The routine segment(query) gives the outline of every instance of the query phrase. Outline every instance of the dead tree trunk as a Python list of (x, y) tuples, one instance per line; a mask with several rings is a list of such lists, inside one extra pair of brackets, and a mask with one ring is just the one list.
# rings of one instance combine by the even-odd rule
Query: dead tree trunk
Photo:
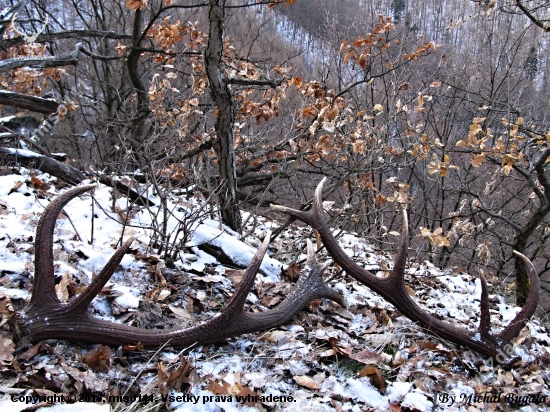
[(54, 99), (46, 99), (41, 97), (33, 96), (2, 90), (0, 90), (0, 104), (10, 105), (18, 108), (30, 110), (36, 112), (48, 114), (56, 112), (59, 105)]
[(34, 168), (63, 180), (72, 184), (77, 184), (83, 181), (87, 177), (77, 169), (73, 167), (46, 156), (38, 154), (28, 150), (5, 148), (0, 148), (0, 165), (7, 166), (23, 166), (29, 168)]

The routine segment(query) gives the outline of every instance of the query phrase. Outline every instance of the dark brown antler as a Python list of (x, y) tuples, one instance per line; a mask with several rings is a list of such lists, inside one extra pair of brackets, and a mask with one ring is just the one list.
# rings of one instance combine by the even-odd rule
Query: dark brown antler
[(333, 300), (344, 306), (345, 302), (341, 295), (327, 286), (323, 281), (322, 275), (324, 268), (315, 258), (313, 246), (308, 242), (307, 267), (303, 271), (293, 291), (274, 309), (259, 313), (244, 312), (244, 303), (269, 244), (270, 232), (244, 272), (243, 277), (227, 307), (217, 316), (199, 325), (186, 329), (148, 330), (102, 320), (93, 317), (88, 311), (89, 304), (102, 289), (117, 268), (124, 254), (128, 252), (133, 239), (128, 241), (116, 251), (105, 267), (84, 292), (67, 304), (60, 303), (55, 291), (53, 259), (53, 233), (57, 216), (63, 207), (73, 198), (92, 189), (95, 185), (73, 187), (48, 205), (39, 221), (35, 241), (35, 273), (33, 290), (31, 300), (23, 312), (14, 317), (14, 325), (17, 336), (36, 341), (47, 339), (61, 339), (114, 345), (135, 344), (139, 342), (147, 346), (157, 346), (167, 343), (175, 347), (185, 347), (195, 344), (199, 345), (219, 342), (231, 337), (275, 327), (287, 322), (313, 299), (326, 298)]
[(318, 231), (323, 243), (331, 257), (350, 275), (382, 296), (396, 307), (400, 312), (419, 325), (434, 334), (451, 341), (467, 347), (502, 362), (512, 354), (510, 342), (520, 331), (534, 313), (538, 304), (540, 287), (538, 277), (532, 263), (522, 254), (515, 252), (522, 259), (529, 270), (530, 282), (530, 292), (525, 305), (510, 324), (498, 334), (493, 335), (490, 330), (490, 319), (488, 295), (486, 281), (481, 274), (482, 291), (481, 296), (481, 316), (478, 334), (451, 325), (438, 319), (418, 306), (409, 295), (405, 287), (404, 274), (408, 251), (408, 226), (407, 213), (403, 211), (403, 226), (400, 245), (393, 269), (389, 277), (385, 278), (378, 277), (358, 265), (342, 250), (333, 236), (325, 219), (322, 203), (322, 191), (326, 177), (316, 188), (311, 211), (300, 211), (272, 204), (273, 208), (300, 219)]

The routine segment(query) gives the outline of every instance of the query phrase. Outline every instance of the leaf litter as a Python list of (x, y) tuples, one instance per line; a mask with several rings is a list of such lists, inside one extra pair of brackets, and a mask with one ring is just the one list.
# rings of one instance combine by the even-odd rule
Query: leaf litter
[[(344, 295), (349, 306), (346, 310), (326, 300), (314, 301), (288, 325), (264, 332), (240, 336), (220, 344), (175, 350), (168, 345), (153, 351), (135, 342), (121, 348), (52, 340), (19, 347), (9, 329), (9, 320), (29, 300), (33, 273), (33, 242), (37, 223), (45, 205), (63, 191), (54, 178), (22, 169), (21, 174), (0, 175), (0, 295), (0, 408), (12, 411), (126, 410), (229, 411), (416, 411), (549, 410), (550, 337), (546, 326), (534, 317), (514, 341), (514, 361), (503, 367), (479, 355), (427, 334), (373, 292), (331, 266), (326, 272), (332, 287)], [(120, 241), (136, 235), (133, 254), (125, 256), (118, 270), (92, 305), (94, 316), (147, 328), (187, 327), (216, 315), (227, 303), (242, 274), (240, 267), (249, 261), (266, 231), (278, 225), (271, 218), (256, 216), (246, 228), (244, 241), (228, 230), (219, 230), (219, 223), (204, 216), (189, 224), (191, 235), (170, 267), (148, 247), (155, 241), (152, 228), (157, 210), (136, 208), (127, 211), (125, 198), (115, 199), (119, 209), (110, 212), (107, 206), (113, 203), (111, 188), (99, 186), (92, 195), (101, 208), (93, 208), (90, 195), (75, 199), (64, 209), (70, 219), (58, 219), (54, 237), (54, 261), (57, 295), (64, 303), (83, 291), (107, 261)], [(468, 274), (442, 272), (428, 263), (409, 260), (408, 285), (419, 304), (441, 318), (471, 329), (479, 320), (479, 281)], [(267, 258), (247, 300), (253, 312), (276, 306), (299, 275), (299, 262), (305, 258), (304, 236), (309, 232), (302, 227), (290, 227), (269, 250), (287, 253), (287, 262)], [(345, 233), (339, 240), (345, 251), (368, 270), (383, 271), (392, 265), (392, 257), (374, 253), (374, 249), (352, 233)], [(490, 295), (493, 324), (499, 329), (519, 311), (501, 295)], [(168, 206), (173, 212), (168, 229), (173, 231), (190, 213), (188, 208), (203, 208), (202, 198), (186, 197), (184, 207), (176, 207), (181, 199), (171, 195)], [(211, 239), (238, 263), (237, 268), (220, 265), (216, 259), (196, 246)], [(43, 402), (72, 394), (86, 402)], [(121, 209), (131, 221), (125, 232), (119, 222)]]

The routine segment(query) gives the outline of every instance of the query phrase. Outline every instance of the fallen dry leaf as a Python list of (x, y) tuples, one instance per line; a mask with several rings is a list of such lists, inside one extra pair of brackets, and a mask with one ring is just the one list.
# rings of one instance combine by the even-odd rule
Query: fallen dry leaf
[(283, 298), (282, 296), (278, 295), (273, 297), (268, 297), (264, 296), (262, 299), (262, 304), (268, 308), (272, 308), (276, 306)]
[[(98, 379), (98, 377), (92, 370), (87, 370), (83, 372), (73, 367), (66, 365), (62, 365), (62, 370), (72, 377), (73, 381), (73, 386), (75, 387), (79, 394), (92, 392), (105, 393), (109, 385), (109, 381), (102, 379)], [(59, 389), (56, 390), (59, 392)]]
[(36, 177), (32, 177), (31, 180), (31, 186), (35, 189), (46, 191), (50, 189), (51, 187), (51, 185), (47, 183), (43, 182), (38, 178)]
[(321, 299), (317, 299), (312, 301), (311, 301), (309, 305), (312, 313), (317, 313), (318, 310), (322, 302), (322, 300)]
[(23, 182), (19, 181), (17, 183), (16, 181), (14, 185), (11, 189), (8, 194), (10, 194), (17, 191), (23, 184)]
[(174, 389), (177, 391), (181, 391), (184, 384), (190, 383), (190, 375), (194, 369), (192, 363), (183, 358), (181, 361), (179, 366), (173, 371), (167, 371), (162, 362), (158, 362), (157, 369), (158, 386), (160, 394), (166, 395), (170, 389)]
[(222, 385), (211, 379), (207, 388), (205, 389), (215, 394), (216, 395), (223, 395), (227, 394), (228, 388), (230, 385), (226, 382), (222, 380)]
[(39, 342), (18, 356), (18, 359), (21, 359), (25, 361), (29, 361), (31, 359), (37, 354), (47, 349), (49, 346), (43, 342)]
[(311, 389), (315, 390), (320, 389), (320, 385), (312, 379), (310, 377), (303, 375), (299, 375), (297, 376), (293, 376), (294, 381), (300, 385), (305, 387)]
[(161, 259), (159, 256), (155, 255), (145, 255), (141, 253), (137, 253), (135, 256), (136, 259), (144, 261), (149, 263), (155, 265), (161, 261)]
[(391, 319), (385, 309), (382, 310), (376, 314), (376, 318), (378, 322), (382, 325), (388, 326), (392, 327), (392, 323)]
[[(260, 395), (246, 386), (243, 387), (240, 383), (235, 383), (233, 386), (224, 380), (221, 380), (221, 384), (211, 379), (209, 382), (209, 386), (205, 389), (217, 395), (226, 395), (246, 398), (249, 394), (253, 399)], [(246, 401), (245, 404), (251, 406), (257, 402)]]
[(349, 354), (349, 358), (364, 364), (378, 364), (383, 362), (383, 357), (376, 352), (368, 349), (364, 349), (364, 350), (354, 354)]
[(238, 269), (240, 270), (230, 269), (225, 269), (225, 276), (230, 279), (234, 286), (235, 286), (240, 283), (244, 273), (244, 270)]
[(0, 294), (0, 315), (9, 315), (11, 316), (14, 312), (13, 306), (11, 302), (10, 298), (2, 294)]
[(0, 337), (0, 362), (7, 363), (11, 363), (13, 359), (14, 359), (13, 354), (15, 348), (15, 344), (12, 340), (8, 338), (4, 338)]
[(55, 286), (56, 294), (59, 300), (64, 303), (68, 302), (69, 298), (69, 286), (71, 282), (70, 276), (69, 276), (68, 272), (65, 272), (62, 277), (61, 281)]
[(171, 305), (168, 305), (169, 310), (178, 318), (181, 319), (186, 320), (188, 324), (195, 324), (197, 321), (195, 317), (186, 310), (182, 308)]
[(285, 276), (291, 281), (295, 281), (299, 278), (301, 270), (300, 266), (296, 262), (292, 262), (284, 271)]
[(381, 394), (385, 394), (388, 384), (385, 380), (381, 373), (379, 369), (372, 365), (368, 365), (359, 372), (359, 376), (362, 377), (368, 376), (370, 380), (371, 384), (377, 388)]
[(135, 345), (127, 345), (123, 346), (123, 350), (127, 351), (131, 351), (140, 350), (144, 349), (144, 345), (140, 342), (139, 342)]
[(158, 286), (156, 289), (146, 292), (146, 298), (154, 301), (162, 301), (171, 294), (170, 290), (167, 286), (167, 282), (162, 272), (163, 267), (164, 269), (164, 262), (159, 262), (158, 264), (146, 266), (146, 270), (153, 275), (156, 282), (158, 282)]
[(54, 392), (60, 392), (60, 387), (58, 383), (54, 380), (54, 376), (49, 372), (46, 371), (45, 368), (41, 368), (31, 375), (22, 377), (20, 382), (24, 384), (27, 387), (50, 390)]
[(437, 345), (434, 343), (430, 341), (426, 340), (422, 340), (422, 341), (417, 342), (418, 347), (422, 350), (426, 350), (431, 351), (437, 349)]
[(83, 355), (82, 358), (83, 362), (87, 364), (90, 368), (96, 372), (107, 372), (111, 364), (111, 349), (107, 346), (99, 344), (96, 349), (89, 352)]
[(275, 331), (268, 332), (264, 334), (260, 337), (260, 340), (271, 342), (279, 344), (280, 343), (285, 343), (288, 338), (292, 337), (292, 334), (288, 332), (277, 330), (273, 330)]
[(416, 293), (410, 286), (406, 285), (405, 284), (405, 288), (408, 294), (412, 297), (417, 298)]
[(200, 281), (202, 281), (206, 283), (217, 283), (222, 282), (222, 278), (218, 275), (219, 276), (202, 276), (204, 277), (198, 276), (193, 278), (193, 280)]
[(336, 349), (332, 348), (325, 351), (321, 352), (320, 352), (316, 355), (320, 358), (325, 358), (336, 355), (338, 352)]

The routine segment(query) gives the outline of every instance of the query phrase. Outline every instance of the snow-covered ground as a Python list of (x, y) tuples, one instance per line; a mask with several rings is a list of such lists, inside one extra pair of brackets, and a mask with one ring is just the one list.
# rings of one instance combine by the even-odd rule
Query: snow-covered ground
[[(55, 179), (23, 169), (20, 174), (0, 175), (0, 361), (0, 410), (18, 411), (44, 400), (44, 411), (82, 410), (84, 405), (93, 410), (109, 410), (109, 401), (117, 411), (130, 406), (167, 407), (180, 411), (253, 411), (260, 410), (311, 411), (388, 411), (507, 410), (513, 407), (526, 411), (547, 409), (550, 354), (548, 330), (537, 319), (531, 320), (513, 344), (517, 361), (507, 370), (477, 354), (426, 334), (382, 299), (347, 275), (333, 276), (335, 268), (328, 268), (329, 285), (346, 297), (348, 309), (327, 301), (307, 308), (288, 325), (264, 332), (241, 336), (223, 344), (177, 350), (166, 346), (158, 350), (134, 348), (112, 348), (53, 340), (17, 349), (6, 320), (29, 299), (34, 269), (33, 244), (37, 222), (45, 206), (64, 189), (56, 190)], [(58, 220), (54, 236), (54, 260), (59, 298), (64, 301), (81, 292), (106, 263), (118, 244), (134, 236), (133, 253), (126, 255), (114, 276), (91, 306), (95, 316), (152, 328), (162, 324), (189, 326), (215, 315), (228, 302), (234, 289), (234, 268), (226, 268), (200, 246), (206, 242), (222, 250), (238, 267), (247, 265), (267, 231), (278, 225), (270, 218), (258, 216), (250, 219), (243, 238), (220, 226), (201, 199), (190, 195), (169, 196), (165, 228), (170, 246), (178, 245), (169, 264), (152, 248), (163, 225), (163, 209), (132, 206), (125, 196), (113, 200), (113, 189), (99, 184), (93, 193), (71, 200)], [(478, 324), (480, 281), (467, 274), (442, 272), (428, 263), (409, 261), (409, 284), (421, 305), (452, 323), (473, 329)], [(276, 304), (288, 290), (289, 280), (282, 274), (292, 259), (305, 259), (304, 227), (291, 227), (273, 244), (268, 253), (289, 261), (266, 257), (247, 302), (254, 311)], [(391, 257), (375, 253), (372, 247), (351, 233), (339, 239), (346, 251), (365, 267), (373, 271), (392, 264)], [(491, 294), (493, 327), (498, 330), (518, 311), (501, 296)], [(159, 199), (147, 191), (143, 195), (159, 206)], [(70, 405), (70, 393), (83, 402)], [(47, 409), (48, 402), (58, 404)]]

